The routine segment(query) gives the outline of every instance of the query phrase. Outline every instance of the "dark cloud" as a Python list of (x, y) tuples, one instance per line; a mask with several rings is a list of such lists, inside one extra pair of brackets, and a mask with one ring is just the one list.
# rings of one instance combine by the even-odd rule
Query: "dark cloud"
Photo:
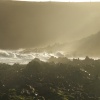
[(100, 19), (99, 21), (100, 13), (100, 4), (94, 3), (50, 3), (52, 2), (46, 3), (38, 3), (18, 2), (9, 2), (5, 1), (7, 2), (0, 2), (0, 48), (3, 49), (14, 49), (19, 48), (34, 47), (52, 43), (57, 42), (62, 42), (73, 41), (73, 40), (81, 38), (97, 32), (99, 30), (100, 26)]

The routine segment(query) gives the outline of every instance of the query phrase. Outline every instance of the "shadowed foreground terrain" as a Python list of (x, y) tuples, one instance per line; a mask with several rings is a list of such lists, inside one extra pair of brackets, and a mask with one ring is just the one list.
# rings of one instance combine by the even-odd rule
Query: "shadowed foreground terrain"
[(0, 64), (0, 100), (100, 100), (100, 60), (95, 60), (91, 59), (88, 57), (87, 56), (84, 60), (74, 59), (72, 61), (66, 58), (60, 58), (58, 63), (58, 59), (56, 57), (54, 62), (50, 60), (48, 61), (50, 62), (43, 62), (38, 59), (37, 58), (33, 60), (26, 65), (15, 64), (13, 65), (4, 64)]

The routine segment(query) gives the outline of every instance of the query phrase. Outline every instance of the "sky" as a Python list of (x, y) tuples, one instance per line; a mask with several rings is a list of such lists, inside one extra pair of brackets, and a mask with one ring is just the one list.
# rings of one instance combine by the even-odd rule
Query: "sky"
[(45, 2), (50, 1), (53, 2), (51, 1), (56, 2), (100, 2), (100, 0), (12, 0), (15, 1), (22, 1), (35, 2)]
[(68, 3), (49, 2), (18, 2), (4, 1), (6, 2), (1, 1), (0, 4), (0, 49), (13, 49), (26, 48), (42, 46), (57, 43), (62, 43), (69, 42), (86, 37), (92, 34), (94, 34), (100, 31), (100, 19), (99, 21), (100, 15), (100, 3), (72, 3), (66, 2)]

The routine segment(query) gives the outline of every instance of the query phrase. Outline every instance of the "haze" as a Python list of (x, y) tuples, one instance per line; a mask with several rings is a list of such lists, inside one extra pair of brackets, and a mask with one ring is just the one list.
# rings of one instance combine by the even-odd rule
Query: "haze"
[(99, 21), (100, 15), (100, 3), (57, 3), (49, 2), (45, 3), (25, 2), (14, 2), (8, 1), (2, 2), (1, 0), (0, 5), (0, 49), (13, 49), (26, 48), (42, 46), (57, 43), (62, 43), (74, 41), (88, 36), (96, 33), (100, 30), (100, 19)]

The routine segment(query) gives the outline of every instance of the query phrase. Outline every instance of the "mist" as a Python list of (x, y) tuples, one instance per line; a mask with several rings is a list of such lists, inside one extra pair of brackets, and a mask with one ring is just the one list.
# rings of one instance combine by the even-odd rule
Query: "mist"
[(100, 8), (100, 4), (98, 3), (67, 3), (47, 2), (38, 3), (34, 2), (22, 2), (4, 1), (6, 2), (1, 1), (0, 4), (0, 49), (11, 49), (28, 48), (42, 46), (56, 43), (60, 43), (71, 42), (96, 33), (99, 31), (100, 23), (99, 16), (100, 18), (100, 12), (99, 14)]
[(64, 3), (56, 2), (24, 2), (5, 0), (1, 0), (0, 3), (0, 100), (100, 100), (100, 3), (72, 3), (68, 2)]

